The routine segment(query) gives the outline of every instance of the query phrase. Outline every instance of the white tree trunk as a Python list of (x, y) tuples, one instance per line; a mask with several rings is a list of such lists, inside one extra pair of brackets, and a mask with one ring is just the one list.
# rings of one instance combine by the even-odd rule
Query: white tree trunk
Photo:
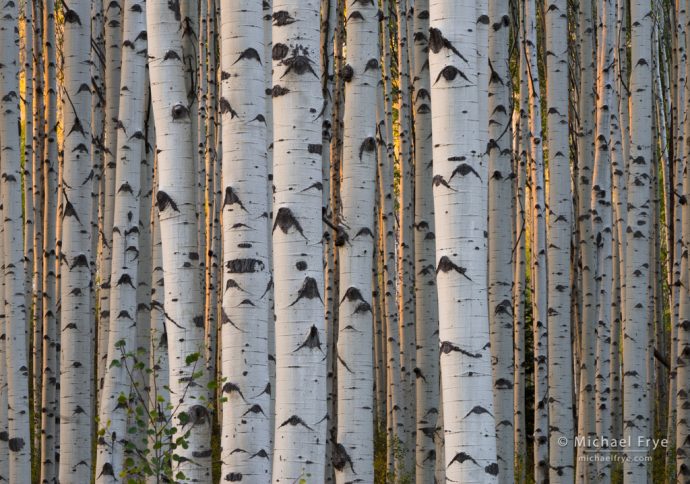
[(482, 115), (478, 112), (487, 100), (478, 95), (487, 89), (477, 84), (487, 80), (480, 76), (482, 58), (476, 51), (488, 41), (477, 36), (476, 22), (488, 23), (488, 15), (477, 16), (477, 11), (484, 11), (487, 3), (457, 2), (446, 0), (430, 0), (430, 68), (433, 130), (434, 134), (434, 193), (436, 232), (436, 266), (438, 290), (441, 362), (444, 416), (446, 479), (462, 482), (495, 482), (499, 469), (497, 464), (490, 355), (487, 286), (487, 250), (485, 233), (487, 229), (488, 161), (482, 154), (486, 151), (485, 127), (481, 125)]
[(204, 319), (202, 309), (196, 213), (196, 168), (192, 138), (192, 116), (188, 107), (183, 58), (182, 43), (178, 35), (180, 14), (176, 4), (159, 0), (148, 2), (147, 26), (149, 43), (149, 65), (158, 157), (158, 183), (156, 197), (160, 217), (163, 269), (165, 276), (165, 311), (169, 348), (169, 383), (174, 423), (179, 432), (173, 438), (184, 437), (188, 446), (178, 447), (175, 452), (179, 459), (173, 465), (175, 474), (182, 473), (184, 477), (178, 477), (181, 482), (210, 482), (211, 467), (210, 432), (210, 417), (204, 382), (206, 378), (203, 360), (204, 348)]
[(570, 176), (569, 123), (568, 21), (566, 0), (550, 0), (545, 7), (545, 49), (552, 54), (545, 57), (548, 77), (546, 103), (547, 114), (549, 187), (548, 194), (548, 223), (547, 246), (548, 284), (547, 318), (549, 373), (549, 476), (552, 483), (567, 483), (573, 481), (575, 468), (573, 449), (572, 445), (563, 446), (558, 439), (563, 436), (571, 443), (574, 436), (572, 344), (571, 337), (570, 244), (572, 224), (572, 194)]
[(117, 159), (117, 118), (119, 113), (122, 43), (122, 7), (119, 0), (108, 2), (105, 11), (105, 124), (103, 143), (104, 155), (101, 192), (99, 201), (100, 219), (99, 292), (98, 338), (97, 343), (98, 350), (97, 368), (99, 396), (108, 361), (107, 353), (108, 347), (108, 335), (110, 323), (110, 298), (112, 258), (112, 235), (115, 193), (115, 182)]
[(432, 182), (433, 176), (433, 144), (431, 128), (431, 86), (428, 66), (429, 26), (429, 0), (417, 0), (415, 4), (414, 27), (414, 52), (413, 73), (415, 94), (413, 98), (415, 122), (414, 137), (415, 158), (414, 249), (415, 263), (414, 267), (415, 283), (415, 315), (416, 365), (413, 369), (416, 389), (415, 464), (417, 482), (433, 482), (436, 463), (436, 454), (434, 438), (440, 402), (439, 395), (438, 334), (438, 307), (435, 277), (435, 232)]
[[(145, 154), (146, 69), (146, 28), (146, 14), (145, 5), (137, 0), (125, 0), (122, 63), (122, 86), (120, 93), (118, 120), (122, 128), (117, 132), (117, 140), (114, 212), (113, 221), (111, 287), (110, 292), (110, 326), (107, 352), (108, 356), (99, 410), (99, 427), (105, 431), (98, 442), (96, 468), (96, 483), (116, 483), (125, 469), (125, 445), (136, 436), (128, 432), (128, 420), (130, 409), (130, 395), (136, 382), (132, 380), (134, 361), (128, 355), (137, 355), (137, 335), (138, 313), (137, 296), (138, 280), (140, 219), (141, 169)], [(135, 399), (133, 403), (134, 408), (142, 403)]]
[(91, 443), (93, 418), (90, 385), (83, 385), (92, 378), (91, 343), (91, 292), (92, 276), (90, 267), (93, 170), (91, 164), (91, 133), (90, 53), (91, 34), (90, 27), (90, 2), (78, 0), (71, 2), (64, 12), (65, 19), (63, 45), (64, 66), (63, 113), (62, 126), (65, 132), (64, 147), (64, 167), (61, 174), (62, 198), (61, 208), (62, 228), (62, 242), (59, 259), (61, 276), (60, 385), (60, 443), (59, 482), (88, 482), (92, 475)]
[(513, 227), (511, 221), (515, 213), (513, 208), (512, 135), (511, 97), (512, 85), (509, 67), (509, 43), (510, 25), (509, 2), (505, 0), (491, 0), (489, 4), (490, 29), (489, 34), (489, 64), (491, 71), (489, 85), (489, 140), (488, 144), (489, 162), (488, 170), (489, 204), (488, 250), (489, 258), (489, 307), (495, 414), (497, 442), (497, 461), (499, 465), (498, 481), (502, 483), (511, 483), (514, 479), (514, 394), (513, 315), (512, 291), (513, 287)]
[[(613, 222), (611, 188), (611, 160), (610, 142), (611, 124), (610, 107), (612, 99), (614, 45), (613, 41), (615, 12), (612, 0), (607, 0), (602, 3), (598, 13), (600, 29), (598, 60), (598, 83), (596, 151), (592, 187), (593, 192), (591, 200), (592, 228), (596, 249), (596, 257), (595, 280), (597, 285), (596, 296), (596, 306), (597, 318), (596, 322), (595, 417), (597, 438), (612, 438), (610, 388), (612, 371), (611, 362), (611, 316), (613, 272), (612, 239)], [(601, 461), (596, 463), (596, 482), (607, 483), (611, 477), (611, 462)], [(606, 449), (600, 455), (605, 455)]]
[(322, 102), (320, 87), (319, 24), (319, 1), (276, 0), (273, 7), (273, 49), (274, 171), (273, 245), (274, 249), (276, 375), (275, 434), (273, 469), (273, 483), (291, 482), (301, 479), (324, 483), (326, 430), (326, 352), (323, 313), (322, 229), (321, 160), (322, 143), (320, 113)]
[(5, 348), (1, 356), (6, 359), (7, 405), (9, 464), (8, 481), (14, 483), (29, 483), (31, 473), (31, 447), (29, 423), (29, 367), (27, 349), (27, 298), (22, 219), (21, 153), (19, 93), (19, 13), (16, 3), (8, 3), (3, 8), (3, 13), (0, 19), (0, 98), (0, 144), (2, 181), (0, 185), (2, 190), (3, 254), (2, 266), (4, 289), (4, 296), (0, 301), (4, 302)]
[(240, 0), (221, 3), (221, 110), (223, 149), (223, 261), (221, 349), (222, 388), (224, 400), (222, 412), (221, 445), (221, 480), (263, 483), (270, 481), (271, 472), (270, 423), (269, 416), (271, 391), (268, 366), (268, 330), (271, 309), (266, 296), (271, 284), (269, 257), (270, 237), (266, 221), (268, 197), (266, 142), (264, 62), (271, 62), (264, 58), (263, 11), (257, 1), (250, 6)]
[[(594, 155), (595, 101), (595, 78), (597, 65), (595, 61), (595, 32), (594, 14), (591, 2), (581, 2), (578, 11), (578, 35), (580, 62), (580, 92), (578, 109), (579, 121), (577, 136), (577, 174), (576, 185), (578, 194), (577, 201), (577, 214), (579, 237), (577, 244), (579, 248), (578, 267), (580, 279), (579, 284), (580, 297), (581, 329), (579, 368), (578, 419), (577, 435), (595, 435), (595, 363), (596, 341), (595, 331), (596, 311), (596, 286), (594, 278), (596, 272), (595, 249), (590, 212), (591, 208), (592, 184)], [(579, 446), (577, 450), (576, 477), (578, 483), (590, 482), (594, 477), (595, 463), (585, 458), (585, 446)]]
[(57, 381), (59, 377), (57, 355), (58, 342), (56, 256), (56, 223), (58, 172), (56, 64), (55, 33), (54, 1), (46, 1), (44, 7), (44, 31), (45, 111), (45, 119), (44, 132), (46, 136), (43, 157), (43, 190), (45, 194), (43, 221), (43, 231), (44, 235), (42, 251), (43, 293), (41, 321), (43, 326), (43, 360), (41, 365), (42, 379), (40, 477), (42, 483), (53, 483), (57, 481), (56, 445), (58, 441), (56, 425), (57, 405)]
[[(649, 446), (639, 444), (639, 438), (651, 437), (650, 420), (650, 397), (648, 393), (647, 346), (650, 335), (647, 323), (647, 306), (649, 302), (649, 290), (648, 285), (650, 274), (649, 259), (651, 227), (651, 210), (649, 186), (653, 161), (652, 156), (652, 132), (649, 128), (652, 122), (651, 64), (652, 60), (651, 43), (652, 25), (650, 1), (632, 0), (630, 9), (631, 27), (631, 64), (630, 97), (630, 148), (627, 211), (629, 228), (626, 232), (626, 280), (625, 317), (623, 333), (624, 390), (624, 438), (631, 438), (632, 446), (623, 454), (638, 459), (649, 451)], [(630, 458), (624, 462), (624, 482), (628, 484), (647, 483), (647, 468)]]
[(349, 73), (345, 81), (345, 93), (341, 195), (342, 205), (340, 225), (344, 228), (345, 243), (339, 246), (339, 303), (337, 353), (337, 379), (338, 391), (337, 442), (332, 453), (337, 482), (342, 484), (358, 479), (368, 482), (374, 479), (373, 416), (373, 297), (371, 275), (374, 250), (375, 225), (374, 215), (376, 188), (376, 93), (380, 76), (379, 63), (377, 8), (371, 3), (349, 7), (346, 32), (348, 41), (345, 70)]

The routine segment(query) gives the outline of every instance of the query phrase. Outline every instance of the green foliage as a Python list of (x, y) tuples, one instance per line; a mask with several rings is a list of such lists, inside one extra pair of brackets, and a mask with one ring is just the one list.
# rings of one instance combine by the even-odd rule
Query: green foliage
[[(188, 448), (190, 431), (181, 431), (189, 420), (188, 413), (179, 411), (179, 403), (176, 407), (164, 396), (158, 393), (160, 388), (170, 391), (168, 387), (159, 385), (159, 372), (160, 365), (156, 364), (151, 368), (138, 357), (147, 353), (141, 349), (134, 352), (126, 352), (125, 341), (119, 341), (114, 345), (120, 352), (120, 358), (112, 360), (111, 365), (125, 369), (129, 381), (130, 393), (119, 395), (117, 404), (126, 408), (128, 418), (127, 439), (109, 444), (124, 446), (125, 458), (122, 472), (118, 477), (125, 483), (139, 483), (153, 476), (156, 482), (178, 482), (186, 479), (183, 473), (175, 470), (174, 463), (184, 460), (175, 450)], [(203, 371), (195, 371), (201, 356), (199, 352), (186, 356), (186, 365), (192, 365), (192, 375), (187, 384), (187, 388), (203, 375)], [(104, 438), (109, 435), (108, 428), (111, 422), (105, 422), (103, 427), (99, 427), (98, 436)], [(150, 387), (141, 388), (141, 382), (150, 382)], [(177, 418), (180, 427), (173, 425), (173, 417)]]
[[(387, 460), (388, 458), (388, 443), (389, 437), (386, 432), (385, 423), (375, 425), (374, 444), (374, 480), (375, 484), (411, 484), (414, 480), (414, 469), (409, 470), (399, 468), (389, 469)], [(400, 464), (403, 462), (407, 451), (400, 441), (397, 436), (391, 436), (390, 440), (392, 447), (392, 451), (394, 462)]]

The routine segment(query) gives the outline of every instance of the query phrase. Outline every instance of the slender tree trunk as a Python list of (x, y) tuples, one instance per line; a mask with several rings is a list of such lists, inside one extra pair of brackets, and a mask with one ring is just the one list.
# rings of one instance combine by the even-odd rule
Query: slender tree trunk
[[(487, 39), (480, 39), (476, 31), (487, 33), (482, 29), (475, 29), (476, 22), (487, 23), (486, 3), (463, 2), (457, 4), (448, 0), (431, 0), (430, 5), (430, 70), (434, 141), (434, 194), (436, 226), (436, 267), (438, 288), (440, 339), (444, 418), (446, 479), (465, 482), (495, 482), (499, 469), (496, 459), (495, 427), (489, 345), (489, 317), (487, 293), (487, 249), (485, 235), (487, 228), (488, 160), (480, 154), (485, 152), (487, 139), (480, 139), (487, 129), (481, 125), (480, 94), (487, 88), (478, 86), (479, 82), (488, 81), (480, 75), (483, 56), (476, 50), (486, 45)], [(471, 132), (472, 136), (461, 136), (462, 132)]]
[(547, 83), (547, 94), (546, 98), (549, 168), (547, 254), (548, 276), (548, 289), (547, 314), (549, 370), (549, 477), (552, 483), (573, 481), (575, 466), (572, 445), (563, 446), (558, 439), (563, 436), (571, 442), (574, 435), (572, 388), (573, 383), (570, 292), (570, 244), (572, 221), (572, 194), (570, 179), (569, 118), (569, 92), (567, 1), (563, 0), (550, 0), (545, 7), (545, 50), (553, 54), (546, 57)]
[(56, 240), (57, 236), (56, 225), (58, 166), (57, 125), (57, 106), (55, 32), (54, 2), (50, 0), (44, 4), (44, 33), (45, 109), (45, 122), (44, 129), (45, 137), (43, 161), (43, 179), (45, 196), (43, 215), (43, 232), (42, 263), (43, 281), (42, 304), (43, 345), (41, 371), (42, 376), (40, 482), (50, 484), (57, 482), (57, 465), (56, 446), (59, 442), (56, 426), (57, 406), (57, 382), (59, 376), (57, 354), (58, 337), (57, 326), (57, 293)]
[(357, 5), (349, 12), (346, 33), (348, 41), (345, 70), (349, 73), (345, 85), (342, 180), (341, 185), (342, 215), (341, 224), (346, 242), (339, 247), (339, 326), (337, 342), (337, 375), (338, 391), (337, 442), (333, 451), (336, 482), (343, 483), (358, 479), (368, 482), (373, 480), (373, 354), (372, 283), (371, 274), (374, 250), (376, 178), (376, 89), (380, 78), (378, 54), (378, 24), (377, 9), (372, 5)]
[[(122, 63), (122, 86), (120, 93), (118, 121), (121, 127), (117, 137), (117, 163), (115, 181), (116, 191), (114, 204), (111, 277), (113, 282), (110, 292), (110, 326), (107, 352), (109, 361), (106, 370), (100, 403), (99, 424), (104, 433), (98, 442), (96, 468), (96, 483), (114, 483), (127, 470), (125, 464), (129, 412), (136, 410), (130, 407), (130, 395), (132, 391), (139, 392), (144, 389), (132, 389), (135, 382), (130, 379), (135, 364), (129, 355), (137, 355), (137, 340), (138, 308), (137, 304), (138, 268), (141, 252), (139, 248), (140, 218), (141, 174), (142, 161), (145, 157), (146, 67), (146, 6), (137, 0), (125, 0)], [(134, 400), (134, 407), (141, 403)]]
[[(610, 139), (611, 125), (610, 106), (612, 99), (611, 92), (613, 80), (613, 31), (615, 15), (614, 1), (606, 0), (601, 6), (598, 15), (598, 21), (600, 33), (598, 53), (597, 120), (596, 147), (591, 200), (592, 229), (596, 247), (596, 310), (597, 314), (596, 333), (595, 403), (596, 413), (596, 436), (602, 440), (612, 438), (610, 393), (611, 371), (611, 320), (613, 259), (612, 254), (612, 229), (611, 168)], [(611, 462), (596, 462), (596, 481), (604, 483), (610, 482)]]
[(273, 468), (273, 482), (291, 482), (302, 478), (324, 483), (324, 463), (327, 425), (326, 386), (326, 354), (323, 316), (322, 225), (321, 221), (322, 197), (320, 192), (322, 137), (318, 119), (322, 104), (319, 74), (319, 3), (275, 0), (273, 12), (273, 32), (274, 181), (273, 238), (276, 324), (275, 329), (276, 367), (275, 436)]
[(60, 253), (61, 274), (60, 389), (60, 440), (59, 481), (64, 482), (88, 482), (92, 474), (91, 441), (92, 412), (91, 387), (83, 383), (90, 381), (92, 364), (91, 357), (91, 270), (89, 266), (91, 247), (91, 197), (93, 190), (93, 173), (91, 163), (91, 91), (82, 87), (90, 83), (90, 3), (82, 0), (72, 1), (64, 13), (65, 20), (63, 46), (64, 63), (63, 116), (62, 125), (65, 131), (64, 148), (64, 168), (61, 175), (62, 204), (60, 214), (62, 221), (62, 243)]
[[(578, 196), (577, 207), (579, 238), (578, 242), (579, 252), (581, 331), (579, 377), (578, 425), (577, 436), (595, 436), (595, 393), (596, 313), (596, 290), (595, 275), (596, 271), (595, 244), (592, 232), (591, 203), (594, 151), (595, 73), (596, 74), (594, 13), (590, 2), (581, 2), (578, 11), (578, 30), (580, 65), (580, 90), (578, 111), (579, 119), (577, 146), (578, 160), (576, 185)], [(593, 461), (583, 458), (585, 454), (585, 446), (578, 446), (577, 451), (577, 462), (576, 477), (578, 483), (591, 482), (595, 477), (595, 466)]]
[(100, 285), (99, 291), (98, 348), (98, 377), (100, 390), (107, 365), (108, 334), (110, 323), (110, 298), (112, 258), (112, 235), (115, 193), (115, 179), (117, 159), (117, 119), (119, 112), (122, 42), (122, 7), (119, 0), (113, 0), (105, 8), (105, 104), (104, 157), (100, 206), (101, 214), (99, 267)]
[[(649, 238), (651, 234), (649, 187), (651, 181), (652, 155), (652, 145), (650, 125), (652, 121), (651, 68), (651, 44), (652, 24), (650, 3), (643, 0), (632, 0), (630, 9), (631, 27), (631, 64), (636, 67), (631, 71), (630, 89), (631, 135), (627, 207), (629, 226), (633, 229), (626, 232), (626, 310), (623, 332), (624, 391), (624, 438), (631, 438), (632, 447), (625, 450), (634, 451), (636, 458), (647, 454), (649, 446), (639, 445), (638, 437), (650, 438), (650, 406), (647, 382), (647, 342), (649, 338), (646, 314), (649, 297), (648, 282), (650, 274), (649, 259)], [(624, 462), (625, 484), (647, 482), (647, 469), (631, 460)], [(625, 452), (625, 456), (634, 452)]]
[(512, 131), (511, 94), (512, 88), (509, 66), (509, 41), (510, 27), (509, 2), (504, 0), (493, 0), (488, 3), (491, 26), (489, 33), (489, 63), (490, 69), (488, 106), (489, 120), (488, 126), (489, 132), (488, 152), (489, 156), (489, 225), (488, 229), (489, 279), (489, 306), (495, 416), (497, 441), (497, 453), (499, 468), (498, 480), (502, 483), (514, 482), (514, 393), (513, 316), (512, 292), (513, 288), (513, 269), (512, 265), (513, 233), (511, 221), (513, 214)]
[(9, 468), (8, 481), (14, 483), (29, 482), (31, 474), (31, 451), (29, 409), (29, 381), (26, 280), (23, 237), (22, 216), (21, 156), (19, 91), (19, 11), (15, 2), (4, 6), (0, 26), (0, 64), (0, 142), (2, 182), (3, 257), (2, 263), (4, 291), (5, 350), (2, 355), (6, 359), (8, 440), (9, 456)]
[(438, 326), (438, 307), (435, 277), (435, 235), (432, 181), (433, 177), (433, 144), (431, 128), (431, 87), (428, 64), (429, 58), (429, 0), (416, 0), (414, 7), (414, 55), (413, 72), (415, 96), (413, 102), (415, 121), (414, 137), (415, 159), (414, 246), (415, 264), (414, 268), (415, 280), (414, 288), (415, 292), (416, 365), (414, 369), (416, 391), (416, 466), (416, 482), (433, 482), (436, 463), (434, 438), (439, 405)]
[(163, 270), (165, 275), (165, 311), (169, 348), (169, 385), (178, 437), (184, 437), (188, 446), (176, 448), (177, 461), (173, 464), (175, 474), (181, 473), (179, 480), (183, 482), (210, 482), (210, 416), (206, 400), (207, 390), (202, 383), (206, 378), (203, 361), (204, 331), (196, 217), (196, 168), (192, 135), (193, 119), (188, 104), (183, 57), (182, 43), (178, 35), (180, 14), (175, 5), (160, 1), (149, 1), (148, 5), (147, 26), (149, 42), (149, 65), (158, 157), (158, 185), (156, 189), (156, 199), (160, 216)]
[(531, 191), (531, 203), (528, 207), (531, 214), (531, 228), (532, 232), (531, 247), (532, 316), (533, 328), (534, 391), (535, 395), (534, 447), (535, 479), (536, 483), (547, 482), (549, 470), (549, 424), (548, 383), (548, 339), (546, 326), (548, 299), (547, 276), (547, 255), (544, 171), (540, 83), (538, 73), (537, 54), (536, 9), (534, 0), (529, 0), (525, 3), (524, 20), (524, 46), (527, 65), (530, 109), (529, 124), (529, 176)]

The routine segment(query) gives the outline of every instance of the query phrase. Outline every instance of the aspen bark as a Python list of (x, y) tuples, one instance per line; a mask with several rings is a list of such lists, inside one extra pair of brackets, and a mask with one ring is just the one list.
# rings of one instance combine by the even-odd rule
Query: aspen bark
[[(477, 13), (486, 10), (486, 3), (431, 0), (430, 5), (430, 66), (432, 113), (432, 124), (434, 135), (434, 192), (436, 235), (436, 265), (439, 307), (439, 333), (441, 356), (441, 382), (443, 393), (446, 479), (465, 482), (495, 482), (499, 469), (496, 460), (495, 427), (489, 347), (489, 327), (487, 290), (487, 249), (485, 235), (487, 228), (488, 161), (482, 154), (486, 151), (485, 127), (481, 125), (481, 92), (487, 90), (477, 85), (481, 81), (489, 82), (481, 74), (479, 49), (489, 41), (478, 37), (477, 32), (488, 33), (482, 29), (474, 29), (478, 21), (486, 25), (490, 20), (484, 12), (477, 19)], [(457, 114), (466, 110), (464, 117)]]
[(377, 9), (372, 5), (360, 5), (349, 8), (346, 26), (347, 44), (345, 89), (341, 194), (342, 206), (340, 220), (346, 242), (339, 247), (339, 302), (337, 352), (337, 376), (338, 392), (337, 441), (333, 453), (336, 482), (343, 483), (358, 479), (368, 482), (373, 480), (373, 352), (373, 292), (371, 275), (374, 251), (375, 223), (374, 214), (376, 189), (376, 90), (380, 76), (378, 54), (378, 24)]
[(188, 447), (178, 447), (175, 453), (177, 457), (173, 470), (182, 474), (181, 482), (210, 482), (210, 416), (207, 404), (203, 361), (204, 331), (196, 217), (196, 168), (192, 136), (193, 118), (188, 107), (182, 44), (178, 34), (181, 15), (176, 4), (160, 1), (149, 1), (147, 11), (149, 65), (158, 157), (158, 183), (156, 189), (156, 200), (159, 211), (163, 269), (165, 280), (165, 308), (169, 361), (169, 385), (173, 408), (173, 417), (180, 436), (185, 438)]
[(220, 100), (223, 144), (223, 270), (221, 326), (221, 365), (224, 397), (221, 434), (222, 456), (221, 480), (263, 483), (270, 480), (271, 458), (269, 417), (271, 388), (269, 380), (268, 357), (268, 330), (271, 310), (266, 295), (272, 283), (269, 262), (270, 243), (269, 228), (267, 221), (268, 186), (267, 173), (264, 70), (261, 60), (264, 54), (263, 12), (258, 2), (250, 8), (243, 1), (232, 1), (221, 5), (221, 95)]
[(89, 263), (91, 256), (91, 234), (93, 170), (91, 164), (91, 92), (88, 87), (90, 80), (90, 3), (82, 0), (72, 1), (64, 13), (63, 64), (62, 125), (65, 131), (64, 146), (64, 167), (60, 175), (62, 232), (60, 254), (60, 346), (60, 440), (59, 481), (64, 482), (88, 482), (92, 474), (91, 442), (92, 414), (91, 387), (83, 383), (91, 379), (91, 293), (92, 275)]
[(5, 365), (7, 389), (7, 444), (9, 451), (9, 482), (29, 482), (31, 473), (31, 451), (29, 409), (29, 372), (28, 341), (27, 294), (22, 220), (21, 151), (20, 127), (21, 117), (19, 102), (19, 13), (17, 4), (11, 3), (4, 6), (0, 26), (0, 112), (0, 142), (2, 181), (0, 185), (2, 190), (3, 254), (2, 268), (4, 289), (3, 299), (4, 340), (5, 350), (1, 356), (6, 359)]
[[(125, 453), (127, 442), (135, 435), (129, 435), (128, 428), (130, 393), (144, 390), (132, 388), (135, 383), (130, 377), (133, 372), (134, 363), (128, 354), (137, 354), (138, 305), (137, 300), (139, 255), (140, 222), (141, 172), (142, 162), (145, 158), (146, 62), (146, 6), (136, 0), (125, 0), (123, 17), (122, 86), (120, 92), (118, 122), (121, 127), (117, 135), (114, 213), (113, 220), (111, 287), (110, 292), (110, 324), (108, 343), (108, 363), (105, 373), (99, 409), (99, 434), (96, 465), (96, 483), (114, 483), (125, 471)], [(134, 399), (135, 407), (141, 403)]]
[(273, 482), (289, 482), (307, 478), (323, 483), (327, 421), (326, 416), (326, 353), (323, 314), (322, 225), (321, 220), (322, 198), (320, 191), (322, 138), (319, 114), (323, 102), (320, 92), (319, 25), (319, 1), (296, 2), (289, 0), (276, 0), (273, 5), (273, 86), (272, 91), (274, 115), (273, 133), (274, 187), (273, 224), (276, 369), (275, 432)]
[(497, 450), (499, 469), (498, 482), (509, 483), (514, 481), (514, 394), (513, 315), (512, 293), (513, 289), (513, 270), (512, 263), (513, 233), (511, 221), (514, 215), (513, 206), (512, 130), (511, 96), (512, 86), (510, 75), (508, 42), (510, 29), (509, 2), (501, 0), (491, 0), (489, 4), (490, 27), (489, 32), (489, 67), (491, 71), (488, 86), (489, 139), (488, 144), (489, 164), (488, 168), (489, 204), (488, 248), (489, 266), (488, 283), (490, 326)]
[[(630, 83), (630, 150), (628, 182), (627, 216), (630, 229), (626, 231), (626, 283), (625, 316), (623, 332), (623, 363), (624, 384), (623, 391), (624, 415), (623, 420), (624, 438), (631, 438), (632, 447), (626, 450), (635, 451), (637, 457), (648, 454), (649, 446), (639, 445), (639, 437), (646, 438), (650, 437), (650, 405), (647, 382), (647, 343), (650, 337), (647, 322), (647, 306), (649, 302), (648, 282), (650, 275), (649, 259), (651, 227), (651, 208), (649, 186), (651, 181), (652, 155), (652, 135), (649, 127), (652, 121), (651, 66), (651, 42), (652, 26), (650, 1), (636, 0), (630, 4), (631, 32), (631, 64), (636, 67), (631, 70)], [(631, 460), (624, 462), (624, 476), (626, 484), (647, 482), (647, 468)]]
[(414, 7), (414, 51), (413, 74), (414, 94), (413, 98), (415, 167), (414, 174), (415, 199), (414, 204), (414, 267), (416, 365), (413, 369), (416, 389), (415, 465), (417, 482), (433, 482), (436, 463), (436, 452), (434, 438), (440, 402), (439, 398), (438, 333), (438, 306), (435, 277), (435, 232), (432, 181), (433, 177), (433, 143), (431, 127), (431, 84), (428, 65), (429, 59), (429, 0), (416, 0)]

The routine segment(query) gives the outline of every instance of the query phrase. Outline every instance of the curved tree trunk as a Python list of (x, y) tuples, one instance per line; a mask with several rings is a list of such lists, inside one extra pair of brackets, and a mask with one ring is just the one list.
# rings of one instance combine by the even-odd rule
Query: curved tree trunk
[(276, 377), (275, 434), (273, 469), (273, 482), (290, 482), (301, 479), (324, 483), (326, 430), (326, 353), (323, 317), (324, 311), (322, 257), (322, 181), (321, 166), (322, 138), (319, 118), (322, 105), (320, 84), (319, 27), (319, 1), (297, 2), (290, 0), (275, 0), (273, 7), (273, 43), (274, 171), (273, 244), (274, 249)]
[(461, 482), (495, 482), (499, 471), (496, 456), (495, 428), (489, 343), (489, 322), (487, 292), (487, 249), (485, 235), (487, 229), (488, 161), (484, 156), (487, 139), (480, 139), (486, 129), (482, 124), (480, 93), (486, 89), (478, 86), (479, 82), (487, 80), (480, 75), (482, 58), (476, 51), (488, 41), (478, 38), (476, 31), (487, 33), (482, 29), (474, 29), (477, 22), (488, 23), (488, 15), (476, 16), (486, 8), (485, 3), (432, 0), (430, 4), (430, 64), (432, 111), (434, 139), (434, 191), (436, 234), (436, 265), (439, 307), (439, 329), (443, 396), (446, 479)]

